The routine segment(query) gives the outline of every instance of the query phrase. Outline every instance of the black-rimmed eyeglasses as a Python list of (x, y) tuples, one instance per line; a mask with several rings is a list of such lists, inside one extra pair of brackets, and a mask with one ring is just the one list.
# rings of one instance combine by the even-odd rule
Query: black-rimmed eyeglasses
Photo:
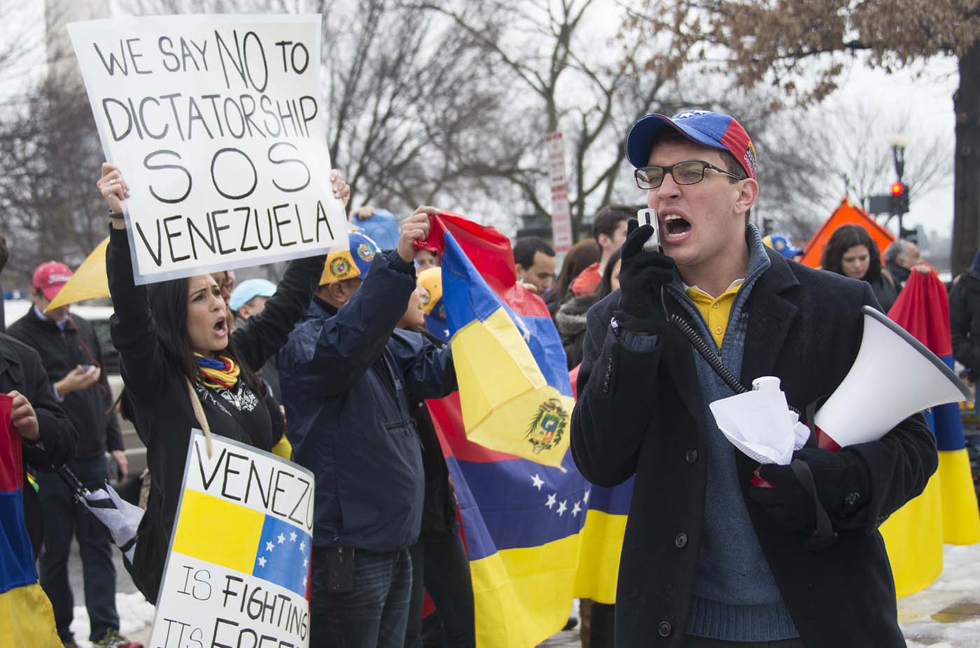
[(744, 179), (707, 162), (699, 160), (690, 160), (667, 166), (648, 166), (635, 169), (634, 174), (637, 185), (640, 189), (647, 190), (659, 188), (668, 172), (671, 176), (677, 185), (691, 185), (699, 183), (704, 179), (705, 171), (709, 169), (738, 180)]

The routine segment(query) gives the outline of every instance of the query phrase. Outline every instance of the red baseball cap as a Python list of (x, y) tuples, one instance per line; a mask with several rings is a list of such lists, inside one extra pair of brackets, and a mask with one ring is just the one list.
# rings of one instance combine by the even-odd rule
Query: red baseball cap
[(49, 300), (53, 300), (62, 288), (71, 278), (73, 273), (69, 267), (64, 264), (59, 262), (49, 261), (38, 266), (33, 275), (31, 286), (39, 290)]

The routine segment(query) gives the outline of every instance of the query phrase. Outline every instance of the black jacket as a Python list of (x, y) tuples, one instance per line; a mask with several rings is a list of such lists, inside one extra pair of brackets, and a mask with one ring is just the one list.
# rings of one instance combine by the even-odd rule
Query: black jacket
[(39, 317), (33, 307), (23, 317), (10, 326), (8, 333), (36, 350), (40, 355), (49, 380), (52, 385), (63, 378), (77, 366), (95, 365), (102, 368), (99, 382), (86, 389), (65, 394), (61, 404), (79, 435), (78, 445), (75, 456), (79, 458), (92, 458), (109, 451), (124, 449), (118, 419), (111, 411), (114, 401), (108, 381), (108, 373), (103, 366), (103, 350), (91, 324), (78, 315), (70, 315), (63, 332), (56, 322)]
[[(111, 338), (119, 352), (127, 396), (131, 400), (137, 432), (146, 446), (151, 485), (147, 509), (140, 526), (133, 564), (134, 581), (149, 601), (155, 602), (162, 576), (180, 494), (191, 429), (200, 427), (193, 412), (184, 373), (158, 342), (156, 326), (148, 305), (146, 287), (134, 284), (129, 244), (125, 230), (112, 229), (107, 254), (107, 269), (115, 313), (110, 321)], [(230, 340), (241, 363), (256, 370), (284, 344), (295, 322), (303, 315), (322, 272), (324, 256), (293, 260), (263, 312), (250, 320), (248, 327), (234, 332)], [(202, 404), (211, 432), (268, 451), (282, 434), (274, 429), (279, 412), (271, 412), (263, 397), (249, 415), (246, 426), (204, 397)]]
[(39, 551), (43, 534), (43, 518), (39, 500), (35, 491), (28, 483), (26, 478), (27, 468), (44, 469), (53, 465), (62, 465), (73, 457), (77, 443), (77, 434), (69, 419), (54, 398), (41, 358), (34, 349), (7, 335), (0, 333), (0, 393), (6, 394), (14, 390), (22, 394), (31, 402), (37, 417), (40, 435), (40, 440), (35, 445), (22, 440), (24, 472), (24, 498), (25, 520), (35, 553)]
[[(622, 648), (683, 645), (701, 535), (706, 491), (706, 426), (691, 345), (671, 326), (651, 351), (637, 352), (624, 345), (622, 338), (629, 334), (608, 325), (621, 297), (618, 290), (590, 310), (584, 358), (578, 381), (579, 400), (572, 417), (571, 442), (576, 464), (589, 480), (601, 486), (614, 486), (636, 475), (624, 542), (617, 594), (616, 644)], [(805, 645), (814, 648), (905, 646), (897, 621), (895, 586), (878, 525), (890, 514), (921, 492), (938, 463), (935, 442), (921, 414), (907, 419), (879, 441), (847, 447), (840, 452), (856, 454), (867, 491), (859, 493), (860, 507), (827, 507), (839, 537), (829, 549), (815, 554), (804, 547), (804, 532), (785, 530), (746, 496), (756, 463), (735, 452), (740, 482), (748, 513), (777, 585)], [(800, 409), (835, 390), (847, 373), (859, 349), (863, 327), (861, 306), (875, 303), (869, 284), (788, 262), (769, 249), (771, 267), (758, 278), (745, 305), (748, 321), (740, 381), (747, 386), (759, 376), (779, 376), (790, 405)], [(670, 296), (673, 313), (685, 312)], [(655, 300), (656, 317), (663, 317), (659, 300)]]
[(960, 279), (953, 287), (949, 296), (949, 308), (953, 353), (955, 359), (966, 367), (976, 376), (980, 376), (980, 271), (972, 269), (962, 275)]
[(555, 316), (556, 325), (560, 335), (567, 359), (567, 368), (571, 370), (582, 362), (583, 356), (583, 346), (586, 330), (586, 313), (599, 299), (595, 293), (576, 297), (563, 303), (559, 308)]
[(868, 281), (872, 288), (876, 298), (880, 306), (881, 311), (887, 314), (898, 298), (898, 289), (894, 282), (889, 275), (884, 274), (884, 269), (877, 281)]

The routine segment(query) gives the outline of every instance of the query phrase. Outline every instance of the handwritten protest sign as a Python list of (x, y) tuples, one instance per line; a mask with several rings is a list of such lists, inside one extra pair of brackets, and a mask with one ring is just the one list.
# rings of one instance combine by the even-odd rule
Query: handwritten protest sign
[(107, 160), (119, 166), (132, 191), (126, 207), (137, 284), (311, 255), (332, 247), (347, 247), (343, 204), (332, 196), (329, 178), (330, 162), (322, 126), (325, 116), (319, 102), (320, 16), (225, 16), (136, 17), (73, 23), (68, 26)]
[(223, 437), (212, 435), (212, 455), (208, 457), (204, 435), (194, 430), (185, 467), (182, 492), (149, 646), (156, 648), (264, 646), (301, 647), (309, 646), (309, 586), (313, 515), (313, 474), (293, 463)]

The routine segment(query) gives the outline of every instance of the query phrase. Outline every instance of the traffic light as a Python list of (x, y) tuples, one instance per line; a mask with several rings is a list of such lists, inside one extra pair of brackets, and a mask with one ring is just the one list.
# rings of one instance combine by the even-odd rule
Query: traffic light
[(908, 187), (900, 181), (896, 181), (890, 187), (892, 210), (890, 211), (894, 214), (906, 214), (909, 210), (909, 206)]

